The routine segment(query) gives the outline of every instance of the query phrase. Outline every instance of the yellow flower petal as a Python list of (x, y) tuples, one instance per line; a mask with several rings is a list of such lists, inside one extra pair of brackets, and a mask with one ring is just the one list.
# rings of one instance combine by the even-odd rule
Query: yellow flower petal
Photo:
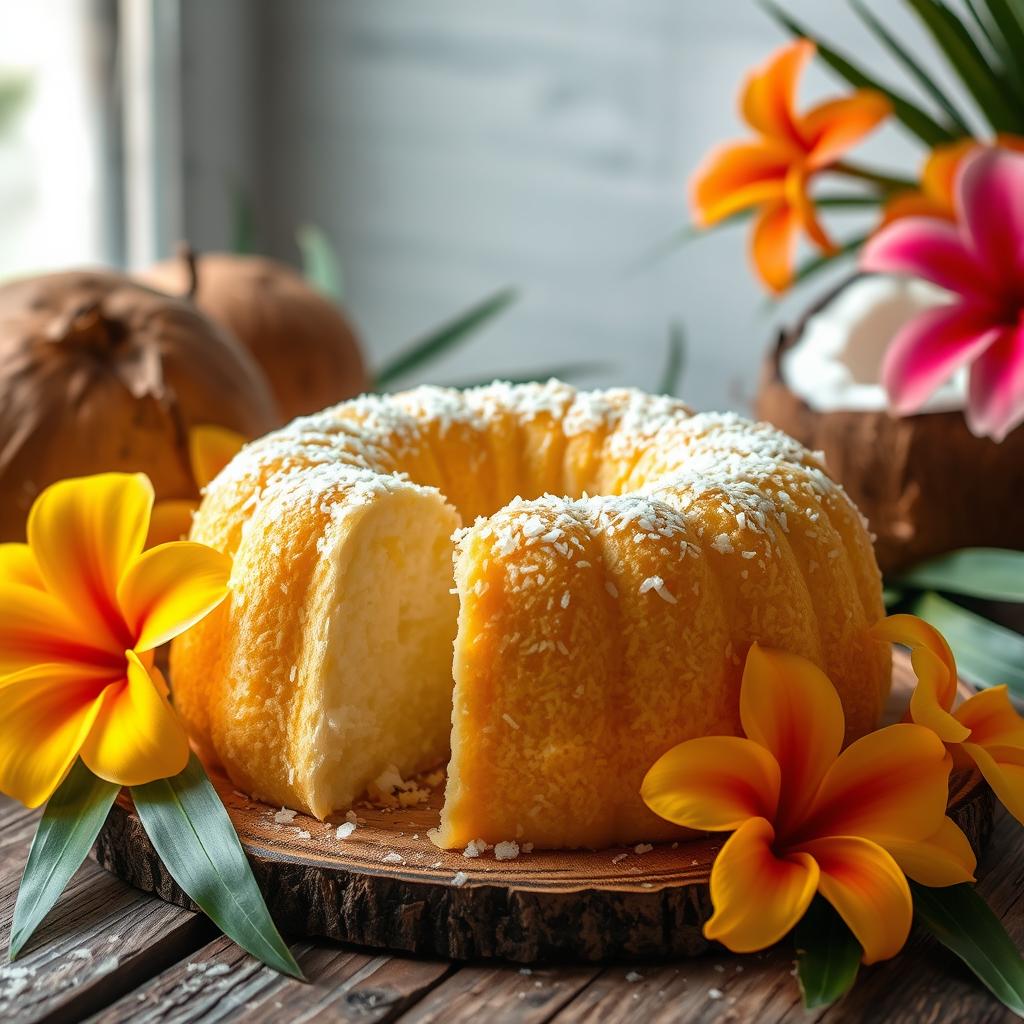
[(190, 533), (194, 514), (198, 506), (195, 500), (162, 500), (156, 502), (153, 508), (149, 529), (145, 545), (146, 549), (169, 543), (186, 539)]
[(192, 429), (189, 433), (189, 451), (193, 478), (200, 491), (208, 485), (227, 465), (246, 443), (246, 438), (237, 432), (215, 425), (202, 425)]
[(143, 549), (153, 501), (153, 487), (144, 475), (110, 473), (61, 481), (46, 488), (33, 505), (28, 520), (28, 540), (48, 590), (96, 633), (98, 643), (120, 651), (132, 645), (116, 603), (116, 589), (124, 572)]
[(884, 844), (889, 840), (913, 842), (935, 834), (945, 814), (948, 797), (948, 782), (951, 760), (941, 740), (930, 729), (904, 722), (870, 733), (846, 748), (826, 774), (807, 820), (797, 830), (801, 837), (858, 836)]
[(43, 589), (43, 582), (34, 558), (28, 545), (20, 543), (2, 543), (0, 547), (0, 582), (16, 583), (38, 589)]
[(862, 962), (869, 964), (895, 956), (903, 947), (909, 934), (912, 920), (912, 900), (906, 878), (893, 858), (881, 846), (862, 838), (846, 836), (820, 839), (801, 847), (817, 861), (820, 871), (819, 890), (840, 914), (863, 948)]
[(1015, 746), (1024, 747), (1024, 720), (1012, 705), (1005, 684), (989, 688), (976, 694), (963, 703), (954, 714), (959, 723), (969, 731), (970, 743), (985, 746)]
[(0, 676), (45, 663), (82, 664), (86, 666), (104, 666), (116, 672), (121, 660), (98, 646), (65, 606), (44, 591), (23, 584), (0, 582)]
[(838, 694), (828, 677), (810, 661), (797, 655), (761, 647), (756, 643), (750, 648), (745, 665), (740, 694), (740, 718), (746, 736), (771, 752), (780, 767), (782, 784), (778, 812), (774, 819), (777, 829), (784, 831), (807, 811), (826, 772), (840, 752), (844, 735), (844, 715)]
[(135, 652), (127, 651), (127, 678), (107, 688), (103, 694), (99, 713), (81, 749), (81, 756), (87, 767), (102, 779), (123, 785), (138, 785), (175, 775), (184, 769), (189, 755), (189, 747), (183, 726), (165, 696), (166, 686), (154, 680)]
[(118, 600), (131, 633), (135, 651), (149, 651), (182, 633), (204, 617), (225, 598), (231, 567), (231, 558), (207, 546), (190, 542), (175, 542), (145, 551), (127, 571), (118, 590)]
[(770, 823), (762, 818), (752, 818), (742, 825), (727, 841), (714, 861), (710, 882), (711, 897), (715, 912), (705, 925), (704, 934), (708, 939), (718, 941), (734, 952), (754, 952), (770, 946), (785, 936), (804, 915), (818, 887), (819, 873), (817, 865), (811, 857), (799, 852), (779, 858), (773, 850), (774, 831)]
[(751, 817), (773, 817), (777, 806), (780, 782), (778, 764), (769, 752), (751, 740), (737, 737), (716, 736), (694, 739), (678, 745), (665, 753), (648, 772), (641, 786), (641, 796), (654, 813), (677, 824), (694, 829), (713, 831), (733, 830)]
[(998, 799), (1017, 820), (1024, 825), (1024, 749), (1019, 747), (1001, 746), (986, 747), (966, 741), (960, 748), (972, 758)]
[(101, 697), (107, 678), (93, 674), (77, 672), (65, 665), (37, 665), (7, 677), (0, 682), (0, 774), (0, 790), (29, 807), (39, 806), (49, 798), (67, 774), (99, 712)]
[(938, 831), (932, 837), (912, 843), (887, 843), (886, 848), (904, 873), (915, 881), (930, 887), (941, 887), (974, 881), (976, 859), (967, 837), (951, 819), (946, 817)]

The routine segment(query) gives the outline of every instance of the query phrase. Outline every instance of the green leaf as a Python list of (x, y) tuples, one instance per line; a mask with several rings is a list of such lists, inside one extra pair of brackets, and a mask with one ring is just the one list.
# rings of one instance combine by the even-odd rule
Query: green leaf
[(941, 123), (912, 101), (888, 87), (840, 54), (814, 35), (770, 0), (760, 0), (762, 6), (769, 15), (795, 36), (808, 39), (815, 43), (818, 56), (839, 75), (857, 88), (871, 88), (885, 95), (892, 105), (894, 115), (906, 128), (929, 146), (955, 141), (959, 137), (954, 129)]
[(896, 584), (923, 590), (933, 590), (995, 600), (1024, 602), (1024, 552), (997, 548), (965, 548), (927, 561), (915, 566), (896, 580)]
[(229, 817), (198, 759), (193, 753), (187, 767), (177, 776), (131, 788), (132, 798), (146, 832), (172, 877), (202, 910), (230, 938), (267, 965), (283, 973), (302, 979), (302, 973), (274, 924)]
[(382, 388), (421, 365), (438, 357), (448, 350), (467, 340), (505, 310), (519, 298), (519, 292), (513, 288), (505, 288), (462, 313), (429, 333), (382, 367), (376, 373), (377, 388)]
[(944, 111), (955, 128), (965, 136), (972, 135), (971, 128), (950, 99), (943, 90), (913, 56), (889, 31), (862, 0), (850, 0), (852, 7), (868, 27), (881, 41), (904, 67), (907, 71)]
[(805, 1008), (809, 1009), (832, 1004), (848, 992), (856, 980), (863, 951), (861, 946), (838, 913), (823, 897), (817, 895), (794, 931), (797, 956), (797, 976)]
[(1001, 1002), (1019, 1016), (1024, 1016), (1024, 962), (1000, 921), (971, 885), (963, 884), (941, 888), (929, 888), (910, 881), (916, 919), (925, 927), (947, 948), (954, 953)]
[[(1024, 74), (1018, 54), (1024, 51), (1024, 25), (1017, 19), (1023, 11), (1018, 0), (967, 0), (967, 5), (976, 23), (1000, 58), (1003, 72), (1013, 83), (1018, 105), (1024, 98)], [(1015, 2), (1017, 8), (1016, 12), (1012, 9)]]
[(667, 356), (658, 387), (658, 392), (672, 397), (678, 394), (679, 385), (685, 364), (686, 340), (685, 331), (681, 323), (675, 321), (670, 324)]
[(341, 304), (344, 297), (344, 279), (337, 253), (327, 234), (315, 225), (304, 225), (297, 229), (296, 238), (302, 257), (304, 275), (311, 285), (331, 300)]
[(886, 585), (883, 589), (883, 602), (887, 610), (891, 611), (896, 606), (904, 599), (905, 595), (903, 590)]
[(992, 60), (982, 52), (974, 39), (952, 11), (936, 0), (907, 0), (969, 92), (988, 121), (996, 131), (1014, 131), (1021, 119), (1007, 97), (1013, 87), (992, 71)]
[(17, 897), (13, 918), (8, 954), (11, 961), (15, 958), (58, 898), (89, 852), (121, 787), (98, 778), (77, 758), (71, 770), (47, 803), (33, 840)]
[(926, 592), (917, 599), (911, 610), (941, 631), (951, 646), (962, 674), (972, 682), (981, 687), (1006, 684), (1015, 696), (1024, 699), (1024, 637), (954, 603), (933, 592)]
[(451, 386), (463, 389), (484, 386), (492, 383), (496, 380), (514, 385), (541, 382), (554, 378), (569, 381), (585, 376), (606, 372), (613, 368), (607, 363), (591, 362), (581, 362), (544, 367), (528, 374), (516, 375), (504, 375), (500, 374), (472, 381), (459, 382)]
[(0, 133), (4, 132), (9, 129), (24, 107), (31, 93), (31, 80), (28, 75), (6, 72), (0, 72)]

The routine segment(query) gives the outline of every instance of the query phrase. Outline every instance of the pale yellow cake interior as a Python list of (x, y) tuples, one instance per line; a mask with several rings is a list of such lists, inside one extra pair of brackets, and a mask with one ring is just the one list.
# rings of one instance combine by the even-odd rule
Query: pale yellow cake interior
[(637, 793), (646, 768), (672, 744), (697, 735), (738, 732), (738, 687), (745, 651), (754, 640), (805, 655), (826, 669), (839, 691), (851, 739), (876, 725), (889, 681), (888, 654), (866, 634), (883, 613), (880, 581), (867, 531), (856, 510), (813, 455), (773, 428), (729, 414), (692, 414), (683, 403), (624, 389), (584, 393), (556, 381), (519, 387), (498, 384), (465, 392), (426, 387), (397, 396), (367, 396), (295, 423), (247, 447), (208, 489), (191, 536), (234, 555), (230, 600), (176, 643), (171, 654), (174, 698), (204, 756), (222, 764), (236, 785), (259, 798), (324, 817), (347, 809), (389, 765), (405, 776), (450, 760), (444, 810), (436, 841), (445, 848), (512, 840), (541, 847), (588, 847), (671, 838), (681, 833), (646, 810)]

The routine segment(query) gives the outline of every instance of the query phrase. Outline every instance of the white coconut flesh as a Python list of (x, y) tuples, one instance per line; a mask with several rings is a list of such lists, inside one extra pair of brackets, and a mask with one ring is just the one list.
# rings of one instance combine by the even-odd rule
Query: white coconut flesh
[[(857, 277), (807, 319), (800, 337), (781, 354), (780, 370), (784, 383), (811, 408), (820, 412), (843, 411), (879, 411), (889, 406), (881, 380), (881, 368), (886, 350), (896, 333), (917, 314), (950, 302), (950, 293), (924, 281), (892, 275), (868, 275)], [(964, 369), (937, 391), (919, 411), (934, 412), (964, 409), (968, 379)]]

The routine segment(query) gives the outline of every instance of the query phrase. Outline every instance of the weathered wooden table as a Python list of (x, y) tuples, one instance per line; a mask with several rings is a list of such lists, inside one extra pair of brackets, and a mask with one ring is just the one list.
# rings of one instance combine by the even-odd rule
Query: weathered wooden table
[[(864, 971), (851, 995), (829, 1010), (804, 1013), (797, 993), (790, 947), (742, 958), (717, 952), (699, 959), (657, 964), (520, 968), (496, 963), (453, 963), (388, 955), (327, 943), (299, 942), (292, 949), (311, 982), (304, 984), (277, 976), (217, 933), (206, 919), (132, 889), (88, 860), (18, 962), (0, 967), (0, 1022), (178, 1022), (403, 1021), (570, 1022), (593, 1021), (756, 1021), (760, 1024), (788, 1021), (990, 1022), (1015, 1020), (946, 951), (916, 931), (902, 957)], [(998, 811), (994, 836), (980, 867), (981, 889), (1019, 946), (1024, 942), (1024, 829)], [(17, 886), (38, 815), (6, 800), (0, 803), (0, 935), (5, 946)]]

